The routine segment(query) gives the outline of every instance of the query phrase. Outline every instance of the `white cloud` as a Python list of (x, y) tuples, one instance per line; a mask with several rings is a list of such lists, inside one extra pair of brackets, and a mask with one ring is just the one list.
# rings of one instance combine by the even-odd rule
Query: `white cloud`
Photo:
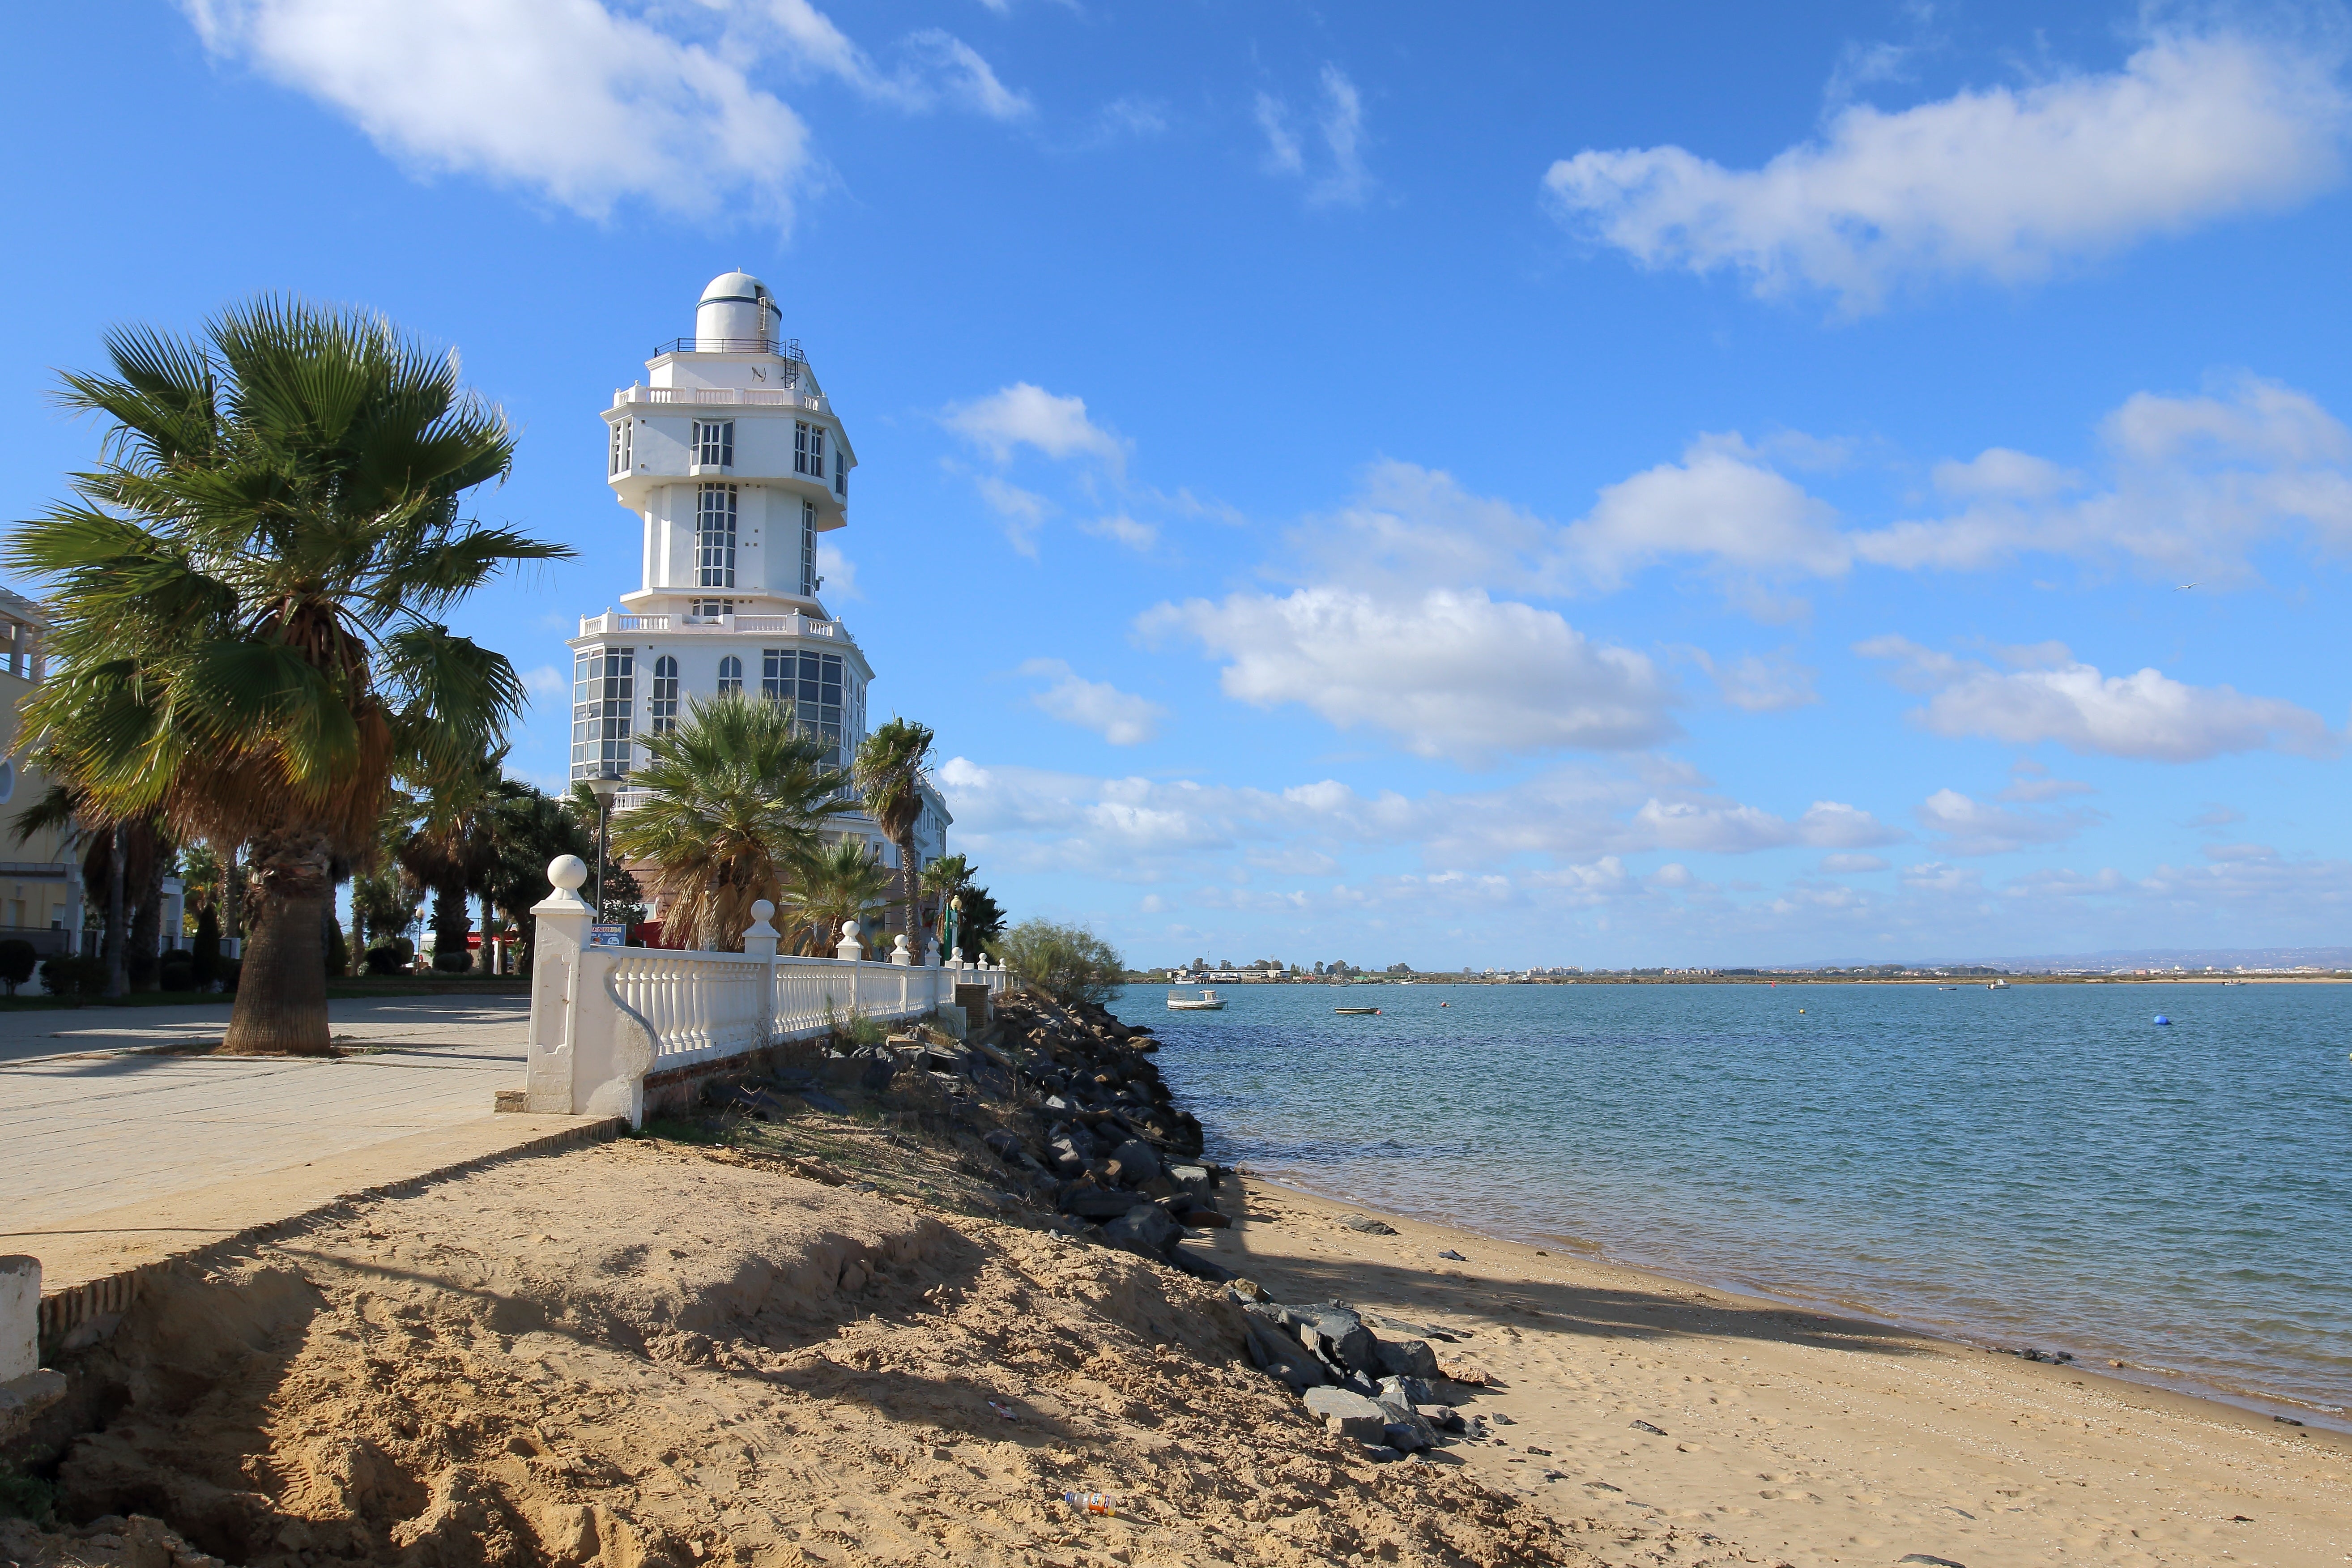
[(2285, 208), (2336, 182), (2347, 102), (2334, 76), (2333, 52), (2228, 33), (2156, 36), (2114, 73), (2065, 76), (2025, 88), (1969, 90), (1893, 114), (1858, 104), (1833, 114), (1821, 141), (1788, 148), (1758, 171), (1732, 171), (1676, 146), (1581, 153), (1552, 165), (1544, 185), (1559, 216), (1578, 229), (1652, 266), (1740, 272), (1768, 296), (1804, 285), (1832, 292), (1848, 313), (1874, 310), (1900, 283), (1945, 276), (1979, 276), (2011, 283), (2038, 279), (2065, 264), (2234, 215)]
[(2167, 762), (2191, 762), (2231, 752), (2275, 750), (2313, 756), (2331, 756), (2341, 749), (2345, 736), (2329, 731), (2320, 716), (2282, 700), (2246, 696), (2227, 686), (2190, 687), (2149, 668), (2127, 676), (2109, 676), (2074, 658), (2063, 644), (2008, 651), (2013, 668), (2006, 672), (1934, 652), (1894, 636), (1855, 645), (1864, 657), (1898, 660), (1897, 679), (1910, 689), (1933, 693), (1915, 719), (1945, 736), (1990, 738), (2017, 745), (2053, 741), (2081, 753)]
[(1264, 709), (1297, 702), (1344, 730), (1365, 725), (1388, 731), (1411, 752), (1480, 764), (1498, 757), (1570, 747), (1619, 751), (1646, 745), (1677, 732), (1668, 712), (1677, 695), (1647, 657), (1627, 648), (1591, 643), (1557, 614), (1471, 591), (1434, 590), (1416, 599), (1384, 600), (1343, 588), (1315, 585), (1279, 598), (1254, 593), (1158, 606), (1138, 621), (1145, 632), (1188, 634), (1226, 664), (1221, 683), (1227, 695)]
[(1797, 664), (1784, 653), (1767, 657), (1749, 653), (1734, 661), (1719, 661), (1704, 650), (1694, 647), (1685, 651), (1715, 680), (1726, 702), (1750, 713), (1784, 711), (1817, 703), (1820, 700), (1814, 687), (1814, 671)]
[(1778, 473), (1759, 464), (1753, 449), (1735, 435), (1701, 437), (1679, 462), (1660, 465), (1603, 489), (1592, 511), (1568, 529), (1563, 546), (1571, 571), (1603, 591), (1618, 588), (1630, 570), (1671, 557), (1702, 557), (1719, 566), (1765, 577), (1841, 575), (1851, 563), (1851, 547), (1834, 526), (1835, 511)]
[(1076, 396), (1058, 396), (1024, 381), (971, 402), (950, 407), (942, 418), (946, 426), (984, 449), (1000, 463), (1008, 460), (1018, 447), (1028, 446), (1056, 460), (1082, 455), (1095, 456), (1116, 472), (1124, 469), (1126, 445), (1089, 419), (1084, 400)]
[(821, 582), (821, 590), (830, 597), (847, 599), (862, 598), (856, 581), (856, 565), (832, 544), (820, 542), (817, 548), (816, 563)]
[(1989, 805), (1948, 788), (1937, 791), (1916, 809), (1916, 817), (1927, 829), (1947, 836), (1941, 848), (1948, 853), (1968, 856), (2006, 853), (2029, 847), (2063, 842), (2097, 820), (2097, 813), (2081, 809), (2061, 812), (2035, 812)]
[(2105, 487), (2088, 490), (2082, 477), (2022, 453), (1992, 447), (1969, 463), (1944, 463), (1934, 471), (1937, 489), (1965, 504), (1946, 516), (1903, 521), (1853, 536), (1854, 550), (1864, 560), (1901, 568), (1985, 569), (2030, 552), (2129, 562), (2152, 574), (2188, 575), (2219, 584), (2252, 576), (2245, 552), (2263, 541), (2303, 529), (2325, 551), (2352, 550), (2352, 432), (2307, 394), (2260, 377), (2238, 376), (2200, 396), (2136, 394), (2103, 422), (2100, 434), (2111, 471)]
[(1824, 856), (1820, 863), (1822, 872), (1835, 875), (1866, 874), (1888, 869), (1892, 863), (1881, 856), (1855, 853), (1838, 853)]
[[(1350, 79), (1335, 65), (1326, 63), (1319, 73), (1320, 100), (1314, 114), (1315, 129), (1328, 160), (1327, 169), (1308, 185), (1308, 200), (1318, 205), (1356, 205), (1363, 202), (1374, 183), (1363, 157), (1368, 137), (1361, 95)], [(1307, 157), (1300, 135), (1292, 129), (1289, 107), (1280, 99), (1262, 91), (1255, 96), (1254, 116), (1267, 142), (1265, 165), (1269, 173), (1304, 177), (1307, 172)]]
[(1158, 528), (1122, 512), (1106, 516), (1079, 524), (1081, 531), (1097, 536), (1110, 539), (1138, 552), (1149, 550), (1158, 540)]
[(1053, 506), (1045, 498), (988, 474), (976, 477), (975, 484), (985, 503), (1003, 520), (1006, 537), (1017, 552), (1033, 560), (1038, 558), (1037, 535)]
[(778, 222), (789, 222), (793, 195), (812, 172), (806, 126), (788, 105), (751, 85), (740, 64), (591, 0), (182, 0), (206, 48), (340, 110), (384, 151), (425, 170), (474, 174), (534, 189), (565, 207), (600, 217), (626, 197), (674, 211), (702, 215), (745, 195)]
[(1040, 658), (1023, 663), (1019, 674), (1048, 678), (1054, 684), (1032, 697), (1034, 704), (1052, 716), (1096, 732), (1113, 745), (1130, 745), (1153, 739), (1167, 710), (1143, 698), (1121, 691), (1109, 683), (1087, 680), (1074, 672), (1065, 660)]
[(1028, 100), (1003, 86), (982, 57), (936, 28), (903, 39), (908, 64), (886, 73), (807, 0), (730, 0), (632, 14), (597, 0), (179, 0), (208, 50), (316, 99), (346, 116), (388, 153), (423, 171), (469, 174), (527, 188), (578, 213), (603, 218), (626, 199), (695, 216), (738, 206), (786, 226), (796, 194), (818, 178), (807, 127), (793, 109), (754, 82), (753, 70), (771, 57), (793, 76), (832, 76), (867, 96), (912, 111), (953, 102), (1001, 120), (1028, 115)]
[(535, 698), (555, 698), (568, 696), (572, 684), (568, 677), (551, 666), (540, 666), (524, 673), (523, 681), (526, 689)]

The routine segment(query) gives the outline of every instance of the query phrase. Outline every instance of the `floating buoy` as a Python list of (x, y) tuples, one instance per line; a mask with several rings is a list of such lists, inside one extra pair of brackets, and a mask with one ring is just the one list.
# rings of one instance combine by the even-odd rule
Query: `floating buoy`
[(2160, 1014), (2154, 1016), (2153, 1025), (2170, 1026), (2171, 1021), (2168, 1016)]
[(1800, 1008), (1799, 1012), (1801, 1016), (1807, 1010), (1803, 1008)]

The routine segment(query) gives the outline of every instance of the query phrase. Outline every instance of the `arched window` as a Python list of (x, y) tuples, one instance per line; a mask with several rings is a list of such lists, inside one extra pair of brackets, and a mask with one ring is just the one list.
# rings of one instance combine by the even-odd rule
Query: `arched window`
[(674, 657), (662, 656), (655, 661), (648, 714), (650, 732), (658, 734), (676, 730), (679, 701), (678, 665)]
[(719, 661), (718, 689), (721, 695), (740, 691), (743, 684), (743, 666), (740, 657), (727, 656)]

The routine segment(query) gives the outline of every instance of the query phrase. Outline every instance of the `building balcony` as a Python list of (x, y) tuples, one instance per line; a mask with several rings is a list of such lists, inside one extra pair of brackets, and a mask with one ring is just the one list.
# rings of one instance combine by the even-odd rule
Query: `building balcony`
[(826, 412), (826, 400), (821, 396), (807, 395), (796, 388), (780, 389), (753, 388), (633, 386), (616, 389), (612, 406), (653, 405), (736, 406), (754, 405), (784, 407), (818, 412)]
[(673, 636), (724, 636), (745, 635), (796, 637), (849, 640), (842, 623), (796, 613), (774, 616), (744, 615), (705, 616), (688, 615), (637, 615), (609, 612), (597, 616), (581, 617), (579, 637), (657, 633)]

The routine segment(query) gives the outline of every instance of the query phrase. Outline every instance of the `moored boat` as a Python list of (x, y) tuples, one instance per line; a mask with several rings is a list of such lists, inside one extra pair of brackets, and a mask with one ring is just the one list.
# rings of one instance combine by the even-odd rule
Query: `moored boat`
[(1190, 1011), (1194, 1010), (1223, 1010), (1226, 1004), (1213, 989), (1202, 989), (1196, 997), (1185, 997), (1171, 988), (1166, 1001), (1166, 1007), (1170, 1010)]

